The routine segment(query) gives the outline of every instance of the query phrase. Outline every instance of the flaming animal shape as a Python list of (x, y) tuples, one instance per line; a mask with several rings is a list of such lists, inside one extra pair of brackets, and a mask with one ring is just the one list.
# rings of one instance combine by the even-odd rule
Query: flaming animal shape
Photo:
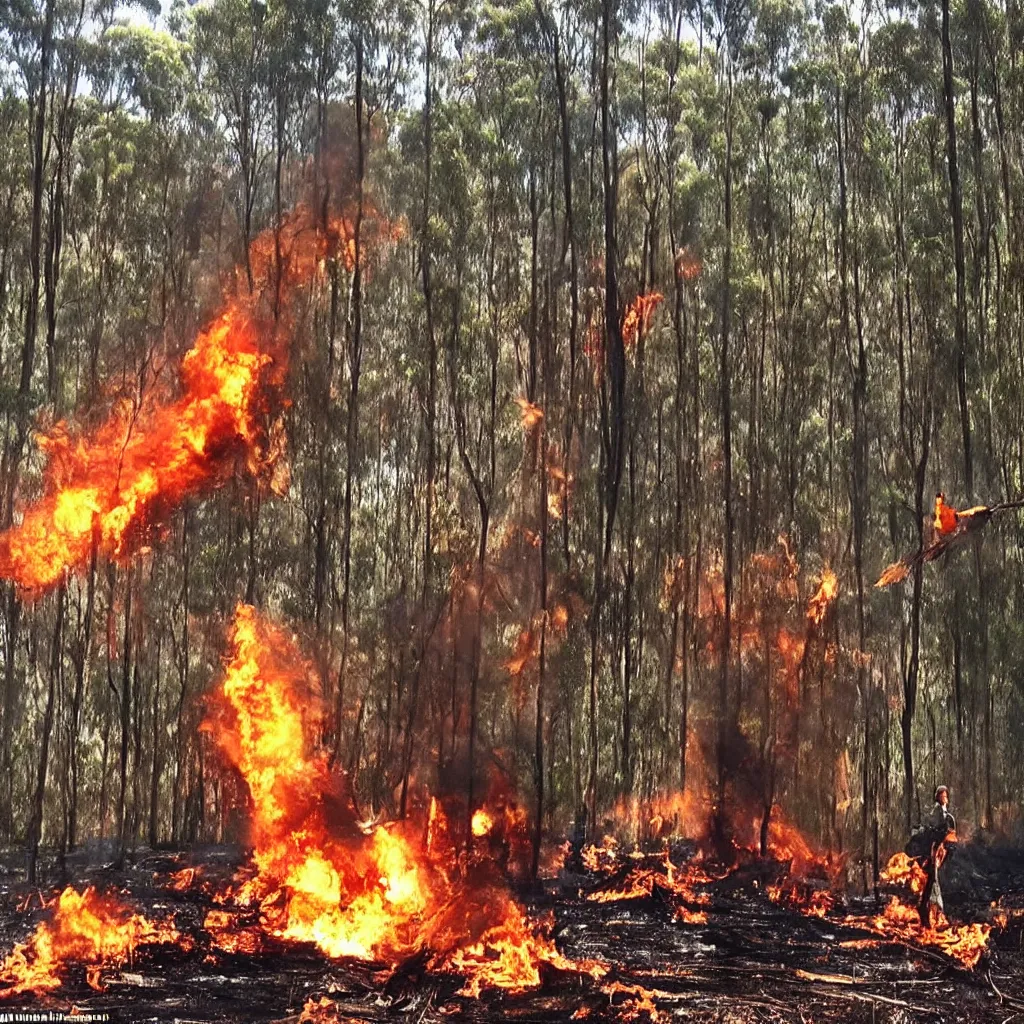
[[(260, 929), (280, 940), (312, 943), (328, 956), (395, 963), (412, 954), (429, 950), (433, 968), (467, 976), (466, 993), (475, 994), (486, 984), (520, 991), (539, 984), (542, 961), (561, 969), (601, 972), (597, 964), (577, 965), (559, 956), (553, 942), (530, 923), (496, 876), (473, 888), (455, 874), (456, 854), (441, 807), (435, 801), (423, 828), (408, 823), (376, 824), (365, 834), (325, 755), (310, 743), (321, 714), (313, 685), (291, 639), (248, 606), (239, 605), (233, 622), (225, 674), (205, 726), (242, 777), (250, 797), (254, 876), (232, 893), (235, 905), (258, 908)], [(229, 948), (231, 927), (226, 917), (215, 920), (218, 946)]]
[(99, 894), (91, 887), (80, 893), (69, 886), (60, 894), (51, 918), (40, 923), (33, 935), (25, 943), (16, 945), (0, 968), (0, 997), (8, 997), (30, 992), (39, 993), (59, 988), (62, 976), (71, 962), (86, 964), (88, 983), (94, 988), (100, 989), (99, 968), (103, 965), (116, 965), (129, 961), (138, 945), (181, 942), (181, 937), (170, 923), (153, 923), (144, 917), (133, 913), (112, 896)]
[(968, 537), (984, 527), (996, 515), (1004, 511), (1024, 508), (1024, 499), (1002, 502), (989, 506), (982, 505), (963, 510), (957, 510), (947, 505), (943, 494), (939, 493), (936, 497), (932, 524), (931, 539), (916, 551), (909, 553), (885, 568), (875, 584), (876, 588), (883, 588), (905, 581), (917, 565), (933, 561), (949, 550), (959, 545)]
[(88, 565), (94, 549), (101, 555), (117, 558), (129, 556), (160, 521), (189, 495), (203, 492), (223, 481), (241, 462), (253, 475), (267, 468), (270, 459), (266, 423), (285, 375), (293, 299), (300, 287), (312, 281), (326, 256), (345, 241), (344, 221), (338, 220), (322, 231), (307, 208), (298, 207), (278, 230), (265, 232), (253, 241), (250, 254), (255, 284), (252, 293), (240, 281), (220, 314), (201, 331), (183, 360), (181, 397), (170, 401), (151, 391), (138, 403), (122, 402), (105, 423), (89, 434), (73, 438), (63, 423), (39, 441), (47, 456), (43, 496), (23, 510), (21, 522), (0, 536), (0, 576), (14, 580), (24, 591), (41, 592), (56, 585), (66, 573)]

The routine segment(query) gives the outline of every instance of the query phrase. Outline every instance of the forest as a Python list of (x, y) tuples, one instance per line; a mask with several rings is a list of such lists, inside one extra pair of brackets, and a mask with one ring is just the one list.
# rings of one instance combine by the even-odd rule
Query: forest
[(633, 842), (670, 830), (768, 854), (778, 830), (791, 828), (865, 894), (947, 784), (961, 836), (1020, 837), (1024, 797), (1024, 628), (1024, 383), (1024, 12), (999, 0), (889, 0), (884, 4), (789, 0), (184, 0), (2, 0), (0, 27), (0, 839), (30, 883), (101, 840), (121, 865), (141, 851), (246, 841), (245, 766), (217, 728), (226, 713), (211, 694), (252, 630), (308, 679), (325, 786), (363, 822), (400, 822), (446, 800), (453, 837), (479, 835), (475, 813), (488, 803), (524, 817), (523, 875), (543, 875), (550, 841), (632, 830)]

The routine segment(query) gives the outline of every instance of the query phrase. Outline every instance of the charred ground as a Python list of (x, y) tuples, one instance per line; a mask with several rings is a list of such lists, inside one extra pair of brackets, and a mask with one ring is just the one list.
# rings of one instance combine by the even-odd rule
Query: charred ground
[[(620, 865), (601, 873), (561, 871), (558, 877), (514, 890), (534, 916), (552, 915), (558, 949), (571, 959), (604, 961), (610, 972), (600, 980), (541, 964), (541, 987), (522, 993), (486, 989), (475, 999), (460, 994), (464, 978), (427, 969), (427, 956), (413, 956), (396, 966), (325, 958), (312, 946), (263, 939), (259, 953), (226, 952), (204, 929), (204, 921), (245, 858), (237, 847), (208, 847), (187, 852), (143, 851), (123, 868), (82, 861), (64, 865), (78, 888), (116, 889), (123, 900), (153, 919), (172, 915), (183, 940), (178, 945), (142, 948), (124, 966), (104, 968), (90, 988), (82, 964), (69, 964), (60, 991), (46, 996), (6, 1000), (2, 1008), (108, 1011), (114, 1020), (223, 1024), (283, 1021), (542, 1021), (585, 1020), (811, 1021), (1010, 1020), (1024, 1010), (1024, 854), (1000, 844), (974, 841), (951, 854), (946, 882), (947, 905), (952, 919), (992, 919), (995, 898), (1007, 924), (994, 930), (979, 964), (969, 971), (942, 953), (843, 922), (844, 916), (873, 916), (896, 888), (886, 886), (875, 896), (840, 895), (826, 916), (818, 917), (767, 893), (789, 879), (787, 864), (755, 860), (693, 887), (696, 906), (708, 916), (705, 923), (681, 923), (675, 918), (683, 901), (665, 876), (666, 849), (620, 857)], [(6, 947), (25, 937), (33, 922), (46, 916), (40, 905), (47, 892), (15, 882), (17, 855), (6, 857), (8, 883), (0, 891), (0, 930)], [(629, 889), (631, 879), (647, 871), (655, 878), (649, 895), (603, 900), (594, 898)], [(674, 842), (669, 857), (682, 866), (695, 853), (692, 844)]]

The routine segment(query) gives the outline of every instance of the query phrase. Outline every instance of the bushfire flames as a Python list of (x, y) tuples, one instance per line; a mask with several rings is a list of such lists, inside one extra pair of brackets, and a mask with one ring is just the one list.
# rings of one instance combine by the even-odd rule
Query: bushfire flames
[[(768, 829), (768, 853), (773, 860), (785, 866), (787, 874), (782, 881), (764, 886), (769, 900), (810, 917), (828, 918), (842, 924), (876, 933), (878, 939), (854, 940), (859, 943), (900, 942), (939, 950), (969, 969), (978, 963), (987, 945), (993, 925), (978, 922), (951, 924), (937, 908), (933, 908), (931, 928), (922, 927), (916, 904), (928, 880), (921, 863), (903, 852), (895, 853), (880, 874), (880, 881), (908, 890), (909, 900), (890, 895), (880, 914), (841, 914), (835, 886), (840, 882), (841, 859), (819, 852), (777, 806), (773, 810)], [(694, 886), (716, 879), (703, 865), (701, 853), (681, 868), (673, 864), (667, 845), (661, 853), (645, 855), (646, 864), (638, 864), (622, 877), (620, 873), (633, 854), (626, 853), (614, 835), (606, 835), (600, 844), (582, 849), (583, 866), (592, 873), (609, 877), (608, 885), (588, 894), (589, 902), (608, 903), (649, 898), (659, 889), (674, 904), (674, 920), (689, 924), (707, 923), (705, 907), (711, 902), (706, 893), (696, 891)], [(691, 792), (687, 797), (658, 796), (645, 807), (651, 819), (646, 834), (636, 823), (644, 819), (644, 808), (638, 802), (620, 803), (615, 810), (617, 823), (638, 838), (658, 839), (667, 844), (671, 835), (697, 837), (700, 844), (708, 837), (709, 825), (698, 818), (698, 809), (708, 804)], [(727, 874), (739, 864), (757, 856), (757, 836), (761, 825), (755, 816), (747, 827), (740, 816), (733, 814), (731, 825), (735, 864), (722, 866)], [(652, 857), (661, 862), (649, 867)]]
[[(43, 496), (23, 510), (21, 523), (0, 536), (0, 576), (14, 580), (24, 591), (39, 592), (56, 585), (65, 574), (88, 565), (93, 552), (115, 558), (127, 557), (141, 545), (147, 532), (188, 496), (216, 486), (243, 464), (251, 475), (267, 472), (276, 455), (266, 422), (275, 411), (286, 368), (291, 299), (299, 287), (312, 281), (324, 259), (346, 236), (341, 219), (322, 232), (307, 209), (299, 206), (276, 231), (267, 231), (252, 242), (250, 256), (255, 285), (252, 293), (240, 280), (221, 312), (198, 336), (182, 361), (182, 395), (174, 401), (150, 388), (140, 402), (125, 400), (117, 405), (109, 419), (90, 434), (73, 438), (63, 422), (38, 440), (47, 457)], [(277, 239), (282, 257), (278, 281)]]
[(90, 887), (80, 893), (69, 886), (58, 897), (50, 919), (43, 921), (25, 943), (17, 944), (0, 967), (0, 996), (13, 996), (27, 992), (40, 993), (59, 988), (70, 961), (85, 964), (88, 985), (101, 990), (100, 967), (104, 965), (116, 966), (129, 961), (137, 947), (149, 944), (182, 943), (186, 941), (169, 922), (150, 922), (146, 917), (134, 913), (113, 896), (100, 894)]
[[(357, 826), (324, 751), (314, 749), (310, 739), (318, 723), (317, 703), (309, 675), (288, 636), (243, 604), (236, 611), (225, 675), (204, 728), (212, 731), (223, 753), (237, 769), (248, 790), (255, 876), (246, 879), (232, 896), (236, 907), (258, 906), (261, 929), (278, 939), (315, 944), (325, 955), (395, 963), (417, 952), (428, 951), (433, 968), (466, 976), (465, 994), (478, 994), (485, 985), (520, 990), (538, 986), (542, 961), (558, 969), (601, 974), (599, 964), (576, 964), (563, 958), (541, 928), (530, 923), (486, 862), (474, 866), (483, 884), (472, 885), (451, 867), (459, 861), (441, 804), (434, 800), (425, 825), (398, 822), (374, 826), (366, 836)], [(472, 832), (484, 837), (494, 824), (487, 812), (476, 812)]]
[[(403, 822), (362, 821), (338, 773), (316, 743), (325, 716), (313, 674), (286, 633), (245, 604), (237, 606), (224, 671), (203, 724), (242, 783), (249, 814), (252, 861), (218, 892), (201, 869), (186, 867), (162, 877), (164, 888), (175, 892), (201, 887), (216, 903), (205, 915), (201, 950), (254, 957), (289, 943), (310, 944), (330, 959), (349, 958), (391, 967), (417, 955), (428, 971), (459, 977), (458, 995), (476, 1000), (489, 988), (515, 994), (539, 988), (556, 973), (591, 976), (622, 1020), (666, 1020), (656, 1001), (674, 996), (620, 980), (607, 963), (569, 959), (560, 953), (551, 936), (553, 922), (535, 922), (513, 898), (493, 850), (526, 828), (526, 811), (508, 794), (473, 811), (462, 847), (439, 799), (432, 799), (424, 816)], [(970, 970), (981, 960), (992, 930), (988, 923), (952, 924), (936, 912), (931, 928), (922, 928), (915, 905), (928, 880), (919, 862), (903, 853), (893, 855), (879, 879), (906, 891), (906, 897), (893, 896), (875, 913), (846, 914), (835, 888), (842, 861), (818, 850), (776, 804), (771, 807), (768, 826), (737, 793), (727, 813), (733, 860), (721, 863), (722, 849), (711, 843), (709, 773), (702, 763), (693, 763), (687, 792), (619, 802), (602, 843), (581, 849), (583, 865), (606, 880), (585, 898), (591, 906), (654, 898), (679, 926), (711, 927), (712, 885), (759, 857), (761, 843), (785, 873), (780, 882), (763, 887), (767, 898), (795, 912), (870, 934), (838, 945), (862, 948), (892, 943), (939, 951)], [(92, 988), (103, 989), (103, 969), (124, 966), (140, 947), (166, 943), (187, 951), (193, 942), (169, 921), (150, 921), (112, 896), (68, 888), (54, 901), (49, 918), (0, 965), (0, 998), (52, 993), (79, 968)], [(341, 1019), (331, 999), (308, 1000), (299, 1020), (329, 1024)], [(697, 838), (698, 851), (683, 862), (673, 861), (673, 837)], [(821, 617), (808, 605), (807, 618), (817, 624), (836, 594), (823, 574)], [(658, 853), (642, 854), (620, 839), (631, 833), (634, 845), (658, 843)], [(572, 1017), (583, 1020), (593, 1009), (583, 1004)]]

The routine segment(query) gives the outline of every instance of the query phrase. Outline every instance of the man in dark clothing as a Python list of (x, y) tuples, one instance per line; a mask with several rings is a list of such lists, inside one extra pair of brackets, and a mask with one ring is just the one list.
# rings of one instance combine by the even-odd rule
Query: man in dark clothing
[(944, 785), (938, 787), (935, 792), (935, 804), (925, 824), (925, 835), (928, 851), (923, 864), (927, 879), (921, 897), (919, 912), (922, 926), (928, 929), (931, 925), (931, 909), (934, 904), (940, 911), (945, 912), (938, 875), (938, 871), (946, 855), (946, 842), (951, 839), (955, 841), (955, 820), (949, 809), (949, 789)]

